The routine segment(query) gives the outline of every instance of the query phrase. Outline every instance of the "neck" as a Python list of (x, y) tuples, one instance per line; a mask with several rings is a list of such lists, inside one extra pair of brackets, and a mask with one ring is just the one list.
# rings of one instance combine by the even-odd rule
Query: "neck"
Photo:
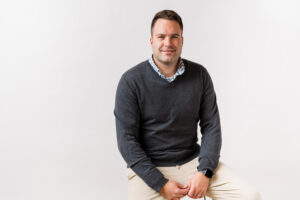
[(166, 64), (161, 63), (158, 61), (153, 57), (153, 60), (155, 64), (159, 69), (161, 73), (167, 77), (171, 77), (176, 73), (178, 66), (178, 62), (175, 62), (169, 65), (164, 65)]

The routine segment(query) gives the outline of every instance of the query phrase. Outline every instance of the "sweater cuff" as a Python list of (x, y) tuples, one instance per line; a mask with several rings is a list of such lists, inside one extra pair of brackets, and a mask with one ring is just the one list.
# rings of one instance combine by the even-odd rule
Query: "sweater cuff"
[(156, 167), (152, 167), (150, 170), (146, 170), (146, 172), (140, 165), (136, 165), (131, 167), (134, 172), (150, 187), (156, 191), (159, 192), (160, 190), (168, 181), (163, 175)]
[(168, 179), (165, 178), (158, 169), (154, 168), (145, 178), (144, 181), (153, 189), (157, 192), (159, 192), (162, 187), (168, 182)]
[(168, 179), (167, 179), (163, 177), (163, 178), (158, 181), (157, 184), (153, 185), (153, 187), (152, 187), (155, 191), (159, 193), (161, 189), (168, 181)]
[(213, 167), (212, 165), (208, 159), (206, 158), (203, 158), (199, 159), (199, 166), (197, 168), (198, 171), (203, 171), (201, 170), (207, 169), (211, 170), (213, 172), (215, 169), (214, 165)]

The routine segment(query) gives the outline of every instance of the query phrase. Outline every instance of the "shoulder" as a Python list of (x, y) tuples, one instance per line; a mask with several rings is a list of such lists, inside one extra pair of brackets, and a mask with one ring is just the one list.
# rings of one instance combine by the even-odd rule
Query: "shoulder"
[(145, 76), (147, 76), (147, 68), (149, 68), (148, 60), (145, 60), (138, 64), (133, 67), (129, 68), (128, 70), (123, 73), (121, 77), (118, 85), (119, 88), (126, 89), (135, 90), (142, 82)]
[(148, 60), (145, 60), (138, 64), (124, 72), (121, 78), (121, 79), (125, 79), (126, 81), (130, 82), (134, 80), (138, 80), (140, 77), (141, 79), (143, 75), (144, 77), (148, 67)]
[(184, 63), (185, 67), (187, 70), (192, 72), (193, 73), (198, 74), (202, 76), (206, 76), (209, 75), (207, 70), (204, 66), (200, 64), (186, 59), (182, 59)]

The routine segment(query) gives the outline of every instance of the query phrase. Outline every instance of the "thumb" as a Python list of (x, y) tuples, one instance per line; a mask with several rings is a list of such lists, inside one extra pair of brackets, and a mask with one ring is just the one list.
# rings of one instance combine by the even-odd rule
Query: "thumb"
[(189, 190), (191, 187), (191, 183), (189, 181), (189, 183), (187, 186)]
[(182, 189), (184, 189), (188, 188), (188, 185), (184, 185), (177, 182), (177, 186)]

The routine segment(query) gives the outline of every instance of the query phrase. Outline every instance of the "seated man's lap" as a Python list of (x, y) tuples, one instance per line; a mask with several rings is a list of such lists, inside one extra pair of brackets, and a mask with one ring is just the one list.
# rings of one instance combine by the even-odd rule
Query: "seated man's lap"
[[(221, 162), (219, 162), (218, 166), (214, 172), (214, 176), (211, 178), (209, 186), (206, 195), (214, 199), (240, 199), (259, 200), (260, 196), (258, 192), (244, 181), (228, 167), (228, 166)], [(134, 200), (147, 199), (162, 200), (164, 199), (160, 194), (151, 188), (139, 177), (130, 169), (127, 170), (128, 180), (128, 185), (129, 199)], [(176, 181), (184, 185), (189, 184), (189, 181), (193, 174), (197, 172), (198, 158), (182, 165), (171, 167), (157, 167), (166, 178)]]

